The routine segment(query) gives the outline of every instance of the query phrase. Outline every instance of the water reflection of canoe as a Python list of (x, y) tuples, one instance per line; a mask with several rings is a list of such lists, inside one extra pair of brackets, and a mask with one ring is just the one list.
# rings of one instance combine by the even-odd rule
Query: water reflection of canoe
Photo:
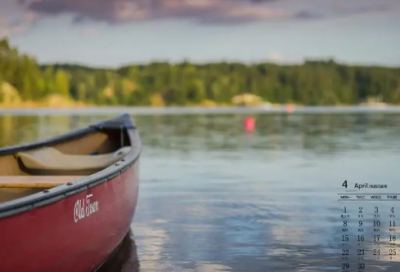
[(120, 244), (115, 250), (109, 257), (105, 263), (97, 270), (95, 272), (140, 272), (140, 266), (137, 253), (137, 249), (136, 244), (131, 231), (129, 232)]
[(127, 234), (134, 215), (137, 202), (139, 181), (138, 170), (141, 142), (137, 129), (129, 115), (123, 115), (116, 118), (103, 122), (48, 140), (0, 149), (0, 271), (36, 272), (93, 271), (103, 263)]

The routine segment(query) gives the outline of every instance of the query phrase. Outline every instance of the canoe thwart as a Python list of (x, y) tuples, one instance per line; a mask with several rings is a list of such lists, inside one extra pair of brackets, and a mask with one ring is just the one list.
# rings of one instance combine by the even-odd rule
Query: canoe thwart
[(85, 176), (0, 176), (0, 188), (51, 188), (62, 185), (69, 182), (72, 182), (80, 178), (82, 178)]
[(103, 169), (115, 163), (124, 157), (131, 151), (131, 147), (123, 147), (113, 153), (94, 155), (78, 155), (66, 154), (61, 152), (55, 148), (49, 147), (45, 147), (37, 149), (23, 152), (18, 152), (16, 155), (27, 169), (38, 170), (67, 171), (94, 170)]

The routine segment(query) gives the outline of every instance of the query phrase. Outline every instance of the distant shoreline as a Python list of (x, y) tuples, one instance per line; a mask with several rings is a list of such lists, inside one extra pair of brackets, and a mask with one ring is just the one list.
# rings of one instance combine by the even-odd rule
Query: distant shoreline
[(358, 107), (377, 108), (400, 107), (400, 105), (381, 103), (362, 103), (351, 105), (328, 105), (316, 106), (296, 104), (295, 103), (283, 104), (261, 103), (258, 105), (249, 105), (245, 106), (231, 105), (226, 104), (222, 105), (214, 104), (210, 105), (200, 104), (199, 105), (191, 104), (184, 106), (139, 106), (117, 105), (113, 106), (105, 105), (100, 105), (86, 104), (82, 102), (57, 103), (52, 105), (47, 105), (42, 103), (22, 102), (22, 103), (10, 105), (0, 104), (0, 111), (5, 110), (54, 110), (90, 109), (130, 109), (194, 109), (198, 108), (203, 109), (225, 109), (229, 108), (242, 109), (256, 109), (271, 110), (281, 108), (291, 108), (295, 109), (302, 108), (341, 108)]
[(296, 114), (331, 113), (372, 113), (376, 112), (385, 113), (400, 113), (400, 106), (394, 106), (378, 107), (362, 105), (346, 106), (294, 106), (290, 112), (284, 104), (283, 106), (266, 108), (258, 107), (138, 107), (124, 106), (112, 107), (108, 106), (102, 107), (76, 107), (54, 108), (50, 107), (32, 108), (0, 108), (0, 115), (13, 115), (18, 116), (41, 115), (106, 115), (113, 114), (118, 115), (124, 113), (135, 115), (168, 115), (191, 114), (264, 114), (273, 113)]

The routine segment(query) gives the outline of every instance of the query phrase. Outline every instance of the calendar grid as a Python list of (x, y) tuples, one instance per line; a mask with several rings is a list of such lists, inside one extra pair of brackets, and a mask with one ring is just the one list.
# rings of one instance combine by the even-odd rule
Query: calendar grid
[[(400, 260), (397, 256), (398, 249), (397, 236), (396, 215), (400, 210), (394, 203), (400, 200), (400, 193), (388, 192), (366, 192), (367, 190), (371, 191), (387, 189), (388, 185), (378, 185), (358, 184), (356, 182), (354, 187), (360, 192), (342, 192), (337, 194), (339, 202), (349, 202), (341, 207), (342, 211), (340, 216), (341, 222), (341, 242), (342, 246), (341, 259), (341, 271), (346, 272), (376, 272), (376, 266), (381, 261), (392, 261), (399, 262)], [(346, 181), (341, 185), (346, 188), (349, 184)]]

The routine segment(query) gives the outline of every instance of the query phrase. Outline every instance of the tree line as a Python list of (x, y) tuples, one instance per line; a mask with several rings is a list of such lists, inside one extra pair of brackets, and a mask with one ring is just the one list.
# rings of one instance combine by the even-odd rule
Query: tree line
[(22, 100), (36, 101), (54, 94), (70, 99), (96, 105), (125, 105), (138, 106), (161, 105), (172, 106), (199, 105), (207, 102), (229, 105), (235, 95), (252, 94), (258, 96), (264, 101), (283, 104), (288, 103), (307, 105), (352, 105), (374, 98), (383, 102), (393, 104), (400, 104), (400, 68), (394, 68), (373, 66), (347, 65), (337, 63), (332, 60), (310, 60), (298, 65), (279, 65), (271, 63), (263, 63), (247, 65), (242, 63), (229, 63), (225, 62), (204, 64), (194, 64), (186, 61), (178, 64), (172, 64), (165, 62), (155, 62), (144, 65), (131, 65), (113, 69), (105, 69), (65, 64), (40, 65), (34, 57), (19, 52), (17, 48), (11, 46), (6, 38), (0, 41), (0, 82), (6, 82), (15, 88)]

